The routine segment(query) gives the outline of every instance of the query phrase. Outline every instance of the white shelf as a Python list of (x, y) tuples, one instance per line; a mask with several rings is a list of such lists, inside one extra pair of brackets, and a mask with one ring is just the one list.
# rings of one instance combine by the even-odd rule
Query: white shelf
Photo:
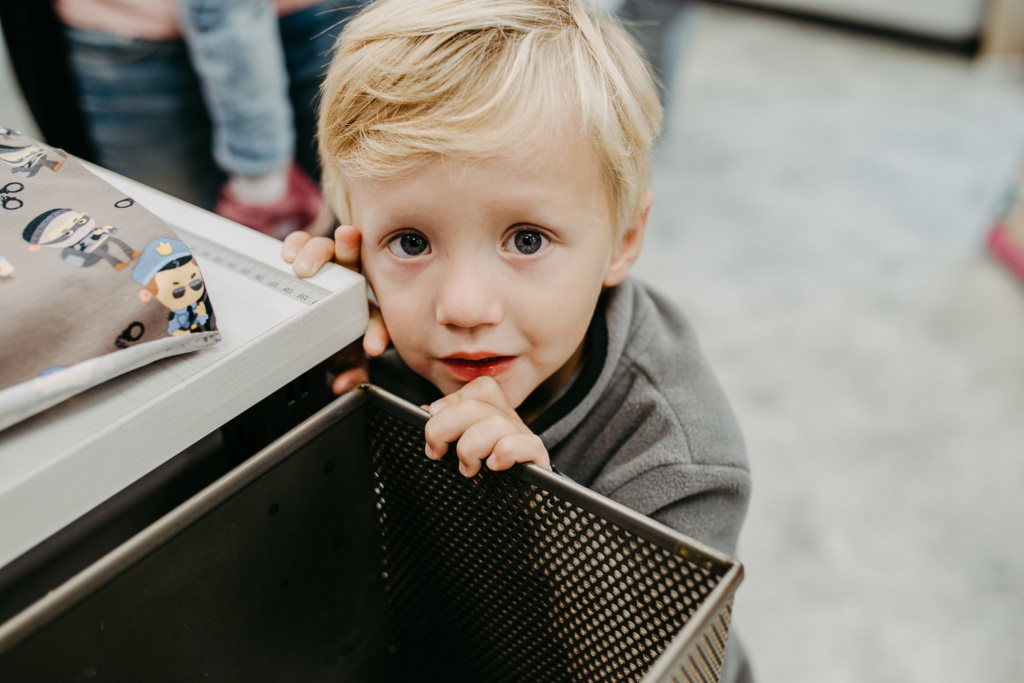
[[(197, 259), (206, 280), (223, 340), (204, 350), (162, 360), (84, 392), (0, 433), (0, 566), (4, 565), (362, 335), (368, 319), (364, 278), (331, 263), (309, 281), (330, 292), (315, 304), (304, 304), (211, 262)], [(289, 275), (292, 267), (280, 257), (281, 242), (94, 166), (95, 171), (174, 227), (180, 226)]]

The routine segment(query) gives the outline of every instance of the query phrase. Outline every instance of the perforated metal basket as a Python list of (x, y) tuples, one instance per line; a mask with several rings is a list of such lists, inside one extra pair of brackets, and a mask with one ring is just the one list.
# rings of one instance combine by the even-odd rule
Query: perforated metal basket
[[(399, 651), (450, 681), (718, 681), (728, 635), (733, 594), (742, 577), (742, 566), (707, 547), (557, 475), (528, 464), (507, 473), (482, 472), (468, 481), (460, 474), (454, 457), (435, 462), (423, 457), (424, 413), (371, 387), (368, 417), (382, 533), (386, 595), (393, 613)], [(452, 642), (460, 644), (457, 656), (452, 656)]]
[(718, 681), (727, 640), (733, 594), (742, 577), (742, 567), (731, 559), (559, 476), (532, 466), (463, 479), (452, 456), (434, 462), (423, 456), (423, 411), (367, 385), (337, 401), (0, 628), (0, 680), (63, 681), (399, 681), (506, 682), (577, 681)]

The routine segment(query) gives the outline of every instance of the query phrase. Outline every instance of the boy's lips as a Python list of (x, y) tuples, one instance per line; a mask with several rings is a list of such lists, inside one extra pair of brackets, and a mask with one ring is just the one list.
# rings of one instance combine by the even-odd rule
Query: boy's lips
[(455, 354), (439, 359), (444, 367), (456, 378), (464, 382), (468, 382), (481, 376), (489, 376), (493, 377), (504, 373), (511, 365), (515, 358), (514, 356), (504, 356), (487, 353), (469, 353), (465, 354)]

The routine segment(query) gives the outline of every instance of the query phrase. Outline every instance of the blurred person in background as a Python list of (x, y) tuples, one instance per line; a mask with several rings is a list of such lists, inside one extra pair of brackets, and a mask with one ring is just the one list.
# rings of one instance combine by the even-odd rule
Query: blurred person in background
[[(316, 99), (333, 43), (342, 23), (361, 5), (360, 0), (54, 0), (51, 10), (58, 20), (56, 35), (34, 37), (27, 45), (11, 36), (21, 32), (7, 25), (41, 10), (10, 7), (36, 4), (31, 0), (3, 0), (3, 22), (17, 72), (37, 121), (52, 116), (51, 107), (76, 107), (90, 158), (105, 167), (278, 238), (303, 227), (325, 232), (332, 223), (318, 190), (319, 169), (314, 141)], [(40, 69), (28, 80), (19, 65), (55, 45), (64, 52), (72, 93), (33, 93), (50, 75)], [(39, 123), (50, 143), (62, 147), (61, 133)]]

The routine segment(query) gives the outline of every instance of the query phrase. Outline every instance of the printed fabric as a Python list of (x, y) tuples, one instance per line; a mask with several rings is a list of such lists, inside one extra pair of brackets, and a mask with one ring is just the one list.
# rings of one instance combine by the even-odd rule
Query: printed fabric
[(10, 129), (0, 128), (0, 306), (6, 324), (0, 328), (0, 430), (60, 401), (118, 375), (161, 358), (202, 348), (221, 339), (204, 279), (187, 245), (160, 219), (85, 168), (65, 152), (34, 141)]

